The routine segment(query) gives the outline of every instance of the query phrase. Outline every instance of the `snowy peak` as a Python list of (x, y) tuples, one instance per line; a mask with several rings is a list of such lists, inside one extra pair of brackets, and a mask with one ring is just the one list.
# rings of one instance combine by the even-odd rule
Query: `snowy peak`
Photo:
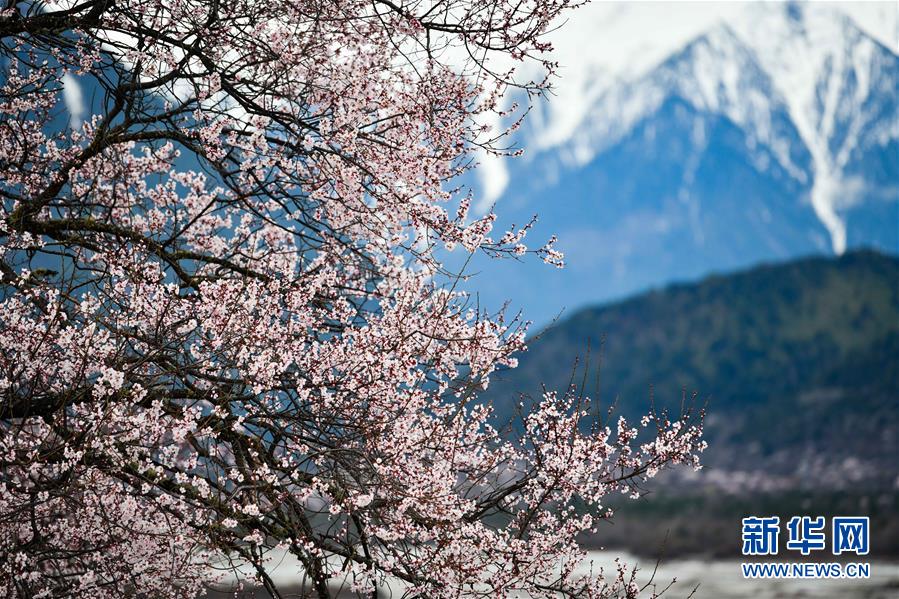
[(810, 200), (818, 216), (830, 232), (834, 251), (840, 253), (846, 249), (846, 228), (841, 213), (856, 202), (867, 182), (854, 174), (867, 151), (885, 149), (890, 142), (899, 139), (896, 99), (898, 59), (894, 54), (861, 31), (848, 17), (827, 5), (787, 4), (776, 8), (754, 6), (747, 11), (747, 18), (736, 24), (741, 36), (750, 43), (762, 67), (770, 76), (786, 101), (790, 116), (813, 160), (814, 178), (810, 193)]
[(499, 197), (498, 216), (506, 223), (522, 222), (539, 213), (541, 234), (557, 234), (568, 268), (548, 274), (539, 264), (516, 263), (513, 269), (482, 267), (489, 274), (477, 283), (483, 298), (500, 306), (511, 288), (527, 288), (538, 277), (546, 283), (528, 307), (529, 316), (544, 323), (558, 314), (558, 309), (617, 298), (660, 285), (813, 254), (832, 253), (864, 247), (899, 256), (899, 49), (899, 8), (890, 3), (842, 3), (795, 5), (768, 2), (662, 3), (591, 2), (553, 38), (555, 57), (561, 65), (554, 96), (534, 107), (518, 140), (526, 150), (524, 160), (497, 160), (477, 173), (492, 186), (488, 206)]
[(790, 175), (800, 182), (805, 182), (807, 175), (804, 166), (808, 156), (791, 142), (797, 133), (790, 119), (787, 101), (766, 70), (760, 65), (756, 54), (730, 26), (722, 23), (696, 39), (666, 61), (644, 79), (669, 90), (694, 106), (698, 111), (723, 115), (745, 130), (749, 145), (766, 147)]
[[(697, 108), (712, 112), (741, 111), (747, 106), (767, 107), (772, 89), (769, 77), (759, 66), (753, 53), (727, 24), (721, 24), (694, 40), (659, 66), (648, 78), (678, 90), (685, 98), (692, 100)], [(760, 93), (769, 95), (760, 98)]]
[[(764, 147), (771, 152), (790, 175), (803, 182), (808, 176), (802, 164), (807, 156), (790, 141), (798, 134), (789, 119), (786, 101), (775, 87), (771, 78), (761, 66), (754, 51), (725, 23), (715, 26), (641, 76), (608, 89), (595, 102), (584, 123), (563, 153), (563, 159), (581, 166), (626, 135), (635, 125), (658, 110), (666, 99), (676, 97), (694, 106), (699, 112), (723, 115), (745, 130), (750, 144)], [(701, 145), (703, 136), (698, 131), (695, 141)]]
[[(753, 4), (700, 34), (654, 67), (640, 74), (609, 80), (609, 87), (603, 90), (591, 89), (592, 105), (575, 134), (559, 148), (559, 159), (570, 167), (582, 167), (658, 111), (666, 100), (675, 97), (692, 105), (698, 112), (724, 116), (744, 131), (750, 152), (772, 156), (786, 173), (807, 191), (799, 200), (809, 203), (830, 237), (830, 245), (836, 254), (847, 248), (847, 213), (869, 196), (889, 199), (899, 193), (894, 169), (881, 165), (899, 139), (899, 108), (895, 94), (899, 83), (899, 57), (862, 31), (847, 15), (826, 4)], [(693, 142), (703, 145), (701, 130)], [(879, 166), (871, 168), (873, 153)]]

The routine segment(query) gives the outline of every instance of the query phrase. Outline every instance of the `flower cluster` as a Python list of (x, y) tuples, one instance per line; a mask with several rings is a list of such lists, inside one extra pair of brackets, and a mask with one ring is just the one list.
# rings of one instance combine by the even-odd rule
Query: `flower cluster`
[[(449, 186), (482, 150), (497, 151), (477, 123), (498, 112), (504, 93), (538, 94), (549, 81), (518, 83), (509, 64), (537, 61), (551, 75), (543, 35), (572, 3), (567, 0), (333, 1), (92, 0), (17, 4), (0, 12), (5, 69), (0, 91), (0, 595), (29, 597), (197, 596), (222, 567), (253, 567), (260, 583), (276, 591), (263, 566), (275, 547), (293, 553), (318, 596), (328, 597), (339, 581), (365, 593), (387, 584), (434, 597), (581, 594), (588, 596), (634, 595), (626, 571), (585, 577), (575, 536), (596, 526), (595, 515), (574, 509), (583, 503), (598, 513), (602, 497), (671, 463), (690, 461), (701, 446), (696, 425), (656, 418), (653, 438), (639, 443), (627, 424), (585, 432), (586, 407), (574, 394), (549, 395), (524, 419), (522, 436), (500, 434), (477, 395), (498, 366), (511, 367), (524, 346), (525, 322), (477, 311), (440, 263), (441, 250), (522, 256), (532, 223), (493, 237), (494, 214), (469, 216), (470, 199)], [(93, 90), (84, 122), (64, 122), (63, 87), (77, 80)], [(551, 241), (533, 252), (557, 266), (563, 264)]]

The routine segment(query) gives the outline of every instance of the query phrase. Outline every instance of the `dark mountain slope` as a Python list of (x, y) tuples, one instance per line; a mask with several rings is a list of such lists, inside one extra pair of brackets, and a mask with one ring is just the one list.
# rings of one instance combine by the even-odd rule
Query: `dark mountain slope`
[[(535, 397), (544, 383), (549, 389), (564, 389), (571, 379), (573, 363), (593, 348), (588, 380), (594, 379), (601, 346), (600, 399), (605, 406), (615, 400), (624, 414), (638, 414), (648, 407), (651, 385), (656, 404), (677, 405), (686, 391), (709, 403), (708, 437), (711, 445), (706, 461), (712, 471), (758, 473), (753, 484), (839, 488), (862, 481), (888, 488), (897, 480), (895, 457), (899, 450), (899, 259), (861, 250), (836, 258), (811, 258), (673, 286), (604, 307), (585, 309), (543, 331), (521, 358), (519, 368), (496, 376), (487, 394), (501, 415), (508, 415), (522, 392)], [(595, 390), (588, 385), (588, 395), (596, 396)]]

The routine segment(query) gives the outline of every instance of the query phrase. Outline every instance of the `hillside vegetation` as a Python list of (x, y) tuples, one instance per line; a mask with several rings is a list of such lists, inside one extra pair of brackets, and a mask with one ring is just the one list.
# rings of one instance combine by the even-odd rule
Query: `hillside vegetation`
[(646, 555), (657, 555), (664, 543), (667, 554), (738, 555), (740, 518), (754, 513), (777, 514), (785, 519), (798, 514), (818, 515), (861, 514), (872, 517), (872, 542), (880, 556), (899, 554), (899, 316), (899, 259), (863, 250), (836, 258), (810, 258), (672, 286), (609, 305), (581, 310), (532, 338), (518, 368), (496, 377), (487, 392), (502, 419), (511, 417), (523, 394), (537, 399), (542, 386), (562, 391), (573, 381), (595, 398), (597, 378), (602, 415), (614, 401), (617, 411), (632, 415), (645, 412), (651, 401), (677, 409), (684, 395), (708, 406), (706, 434), (709, 444), (701, 473), (683, 472), (652, 483), (645, 489), (651, 496), (635, 501), (610, 497), (616, 516), (593, 537), (583, 539), (589, 546), (622, 547)]
[(899, 259), (869, 251), (858, 251), (836, 258), (810, 258), (777, 265), (766, 265), (735, 274), (708, 277), (697, 283), (675, 285), (613, 304), (581, 310), (536, 335), (517, 368), (497, 375), (487, 394), (501, 415), (509, 415), (522, 394), (537, 398), (542, 386), (561, 391), (571, 382), (585, 385), (587, 395), (598, 397), (604, 408), (614, 402), (623, 414), (643, 413), (652, 398), (657, 405), (678, 406), (685, 393), (709, 407), (708, 432), (711, 445), (706, 461), (710, 466), (749, 471), (757, 470), (768, 476), (798, 477), (801, 484), (839, 488), (862, 480), (890, 487), (896, 480), (897, 433), (899, 424)]

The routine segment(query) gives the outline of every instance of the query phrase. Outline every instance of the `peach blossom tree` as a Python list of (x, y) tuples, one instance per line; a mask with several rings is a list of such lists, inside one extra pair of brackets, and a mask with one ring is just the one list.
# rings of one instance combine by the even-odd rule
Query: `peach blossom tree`
[[(673, 463), (697, 464), (702, 423), (690, 415), (653, 414), (634, 424), (596, 425), (588, 399), (548, 393), (523, 414), (519, 432), (504, 432), (478, 394), (497, 367), (514, 367), (527, 323), (474, 308), (441, 259), (448, 251), (535, 258), (561, 266), (551, 242), (528, 248), (525, 238), (531, 226), (493, 232), (494, 214), (468, 214), (472, 197), (458, 179), (486, 153), (506, 153), (504, 139), (519, 124), (504, 111), (508, 96), (529, 102), (549, 88), (555, 68), (544, 36), (574, 3), (567, 0), (67, 0), (53, 3), (7, 0), (0, 6), (0, 594), (13, 597), (195, 597), (229, 567), (248, 567), (259, 584), (279, 596), (265, 567), (270, 556), (288, 552), (300, 563), (309, 594), (332, 596), (339, 585), (365, 596), (389, 587), (409, 597), (634, 596), (640, 590), (625, 567), (604, 574), (589, 571), (576, 535), (594, 529), (606, 514), (602, 502)], [(82, 90), (85, 117), (71, 107), (73, 92)], [(498, 134), (484, 122), (512, 124)]]

